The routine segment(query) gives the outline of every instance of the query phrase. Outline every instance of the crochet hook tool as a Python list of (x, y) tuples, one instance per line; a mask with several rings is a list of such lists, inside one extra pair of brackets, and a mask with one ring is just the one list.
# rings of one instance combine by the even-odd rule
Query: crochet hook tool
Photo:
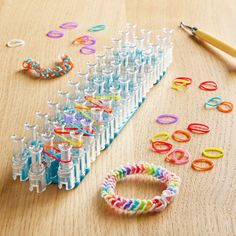
[(187, 31), (192, 33), (193, 35), (201, 40), (206, 42), (219, 49), (232, 56), (232, 57), (236, 57), (236, 48), (225, 42), (215, 37), (214, 36), (207, 33), (202, 30), (195, 27), (192, 27), (187, 25), (183, 22), (181, 22), (180, 25), (180, 27)]

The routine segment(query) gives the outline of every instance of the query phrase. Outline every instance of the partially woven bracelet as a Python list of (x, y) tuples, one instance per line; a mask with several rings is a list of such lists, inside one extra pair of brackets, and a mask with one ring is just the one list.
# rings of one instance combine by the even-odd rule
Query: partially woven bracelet
[[(111, 172), (105, 179), (102, 185), (101, 195), (110, 206), (114, 208), (119, 209), (123, 212), (127, 213), (136, 214), (152, 212), (158, 212), (164, 210), (168, 204), (172, 201), (179, 191), (179, 187), (181, 183), (181, 179), (173, 173), (162, 167), (147, 163), (139, 163), (134, 165), (128, 164), (116, 169)], [(135, 175), (133, 174), (151, 175), (160, 182), (166, 184), (166, 189), (162, 192), (161, 196), (155, 196), (150, 199), (128, 199), (118, 195), (115, 193), (116, 183), (124, 178), (129, 175)]]

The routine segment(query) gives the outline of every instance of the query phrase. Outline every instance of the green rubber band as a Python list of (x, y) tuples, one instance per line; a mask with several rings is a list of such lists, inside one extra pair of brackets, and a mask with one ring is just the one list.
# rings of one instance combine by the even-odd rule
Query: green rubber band
[(104, 30), (106, 27), (106, 25), (104, 24), (98, 24), (100, 25), (95, 25), (89, 28), (88, 31), (91, 32), (96, 32)]

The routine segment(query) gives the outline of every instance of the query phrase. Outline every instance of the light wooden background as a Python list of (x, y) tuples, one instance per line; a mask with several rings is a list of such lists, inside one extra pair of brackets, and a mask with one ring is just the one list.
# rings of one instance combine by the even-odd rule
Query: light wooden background
[[(236, 61), (212, 48), (198, 43), (177, 27), (182, 19), (191, 25), (198, 26), (236, 45), (236, 5), (234, 0), (200, 0), (196, 1), (180, 0), (118, 0), (108, 1), (102, 0), (72, 1), (0, 0), (0, 52), (1, 58), (0, 81), (0, 109), (1, 113), (0, 124), (0, 235), (105, 235), (181, 235), (236, 235), (235, 175), (236, 161), (236, 132), (235, 111), (229, 114), (220, 113), (216, 110), (204, 110), (203, 105), (204, 101), (211, 96), (218, 95), (236, 104)], [(70, 44), (74, 38), (87, 33), (88, 28), (91, 24), (106, 23), (109, 27), (104, 31), (92, 34), (97, 38), (97, 50), (101, 50), (103, 45), (109, 44), (111, 36), (117, 35), (127, 21), (135, 23), (141, 28), (147, 28), (155, 32), (162, 27), (174, 28), (174, 62), (162, 82), (153, 88), (145, 102), (135, 116), (107, 150), (93, 164), (91, 172), (77, 189), (69, 192), (58, 190), (56, 186), (49, 186), (42, 195), (28, 192), (28, 182), (13, 181), (11, 175), (11, 155), (12, 151), (10, 136), (14, 133), (22, 135), (24, 121), (35, 122), (35, 111), (47, 111), (47, 99), (57, 99), (57, 90), (67, 88), (67, 80), (75, 78), (77, 70), (85, 70), (85, 63), (94, 59), (79, 53), (79, 48)], [(180, 193), (173, 203), (163, 213), (149, 216), (128, 217), (115, 214), (103, 201), (100, 196), (100, 184), (108, 171), (122, 164), (141, 160), (163, 165), (180, 176), (183, 181)], [(183, 146), (190, 150), (193, 159), (199, 157), (202, 149), (211, 146), (220, 147), (225, 150), (225, 157), (215, 161), (215, 168), (207, 173), (199, 173), (191, 169), (190, 163), (184, 166), (175, 166), (164, 162), (164, 156), (153, 153), (150, 149), (149, 138), (160, 130), (172, 132), (176, 129), (185, 129), (187, 124), (194, 121), (206, 123), (213, 129), (208, 135), (193, 135), (191, 142), (181, 145), (173, 142), (175, 146)], [(44, 65), (53, 65), (58, 55), (67, 52), (76, 63), (77, 68), (64, 77), (48, 81), (33, 79), (20, 71), (22, 61), (29, 56), (40, 61)], [(160, 192), (160, 188), (152, 183), (127, 181), (117, 186), (118, 193), (129, 197), (148, 198)], [(50, 39), (44, 35), (51, 29), (59, 29), (59, 24), (68, 21), (77, 21), (81, 26), (75, 30), (64, 30), (65, 36), (60, 39)], [(193, 80), (193, 85), (184, 94), (170, 89), (171, 80), (179, 76), (190, 76)], [(163, 113), (175, 113), (181, 118), (177, 124), (166, 126), (155, 123), (155, 116)], [(206, 92), (198, 89), (199, 82), (212, 79), (218, 83), (219, 89), (214, 92)], [(26, 46), (12, 49), (5, 47), (6, 42), (14, 38), (25, 39)]]

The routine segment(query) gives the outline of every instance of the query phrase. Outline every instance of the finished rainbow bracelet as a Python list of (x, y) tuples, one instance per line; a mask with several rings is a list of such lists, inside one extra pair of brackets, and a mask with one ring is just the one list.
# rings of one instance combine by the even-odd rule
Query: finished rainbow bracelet
[[(153, 212), (159, 212), (165, 209), (167, 205), (171, 202), (178, 193), (181, 180), (178, 176), (164, 168), (153, 164), (145, 163), (139, 163), (134, 165), (128, 164), (112, 171), (105, 179), (102, 185), (101, 195), (110, 206), (121, 211), (121, 212), (131, 214), (137, 214)], [(115, 192), (116, 183), (124, 178), (129, 175), (135, 175), (133, 174), (151, 175), (159, 181), (167, 186), (160, 196), (155, 196), (151, 199), (128, 199), (118, 195)]]

